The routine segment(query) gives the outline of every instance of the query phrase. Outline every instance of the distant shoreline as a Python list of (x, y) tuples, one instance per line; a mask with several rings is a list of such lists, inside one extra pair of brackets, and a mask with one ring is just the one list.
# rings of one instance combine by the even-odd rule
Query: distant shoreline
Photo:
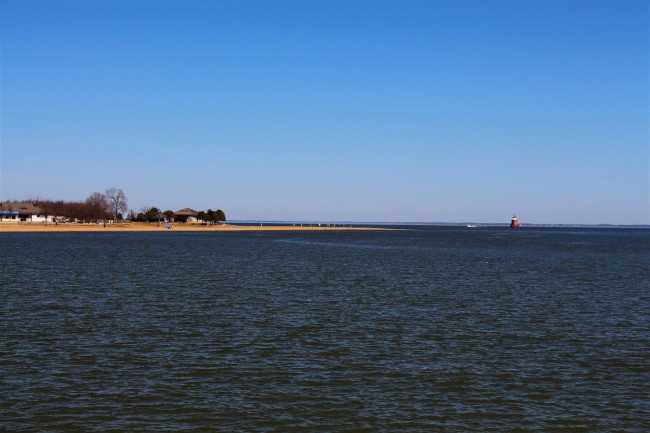
[[(123, 222), (105, 225), (96, 223), (88, 224), (64, 223), (59, 224), (38, 222), (0, 223), (0, 233), (59, 232), (63, 233), (76, 232), (111, 232), (115, 233), (126, 232), (156, 232), (160, 231), (207, 232), (259, 232), (282, 231), (359, 231), (376, 230), (380, 231), (395, 230), (407, 230), (422, 227), (456, 228), (461, 229), (469, 227), (463, 224), (439, 223), (441, 224), (397, 223), (286, 223), (271, 222), (257, 223), (247, 222), (243, 223), (210, 225), (189, 223), (167, 223)], [(649, 230), (650, 226), (598, 225), (543, 225), (527, 224), (518, 230), (535, 229), (557, 229), (561, 230), (576, 229), (634, 229)], [(506, 228), (507, 224), (486, 224), (484, 225), (473, 226), (468, 230)]]
[(99, 224), (77, 224), (71, 223), (55, 224), (33, 223), (24, 222), (20, 223), (0, 223), (0, 233), (43, 232), (152, 232), (164, 231), (221, 232), (296, 231), (344, 231), (355, 230), (385, 230), (387, 229), (366, 227), (318, 226), (268, 225), (239, 225), (221, 224), (209, 226), (205, 225), (182, 223), (141, 223), (137, 222), (129, 223)]

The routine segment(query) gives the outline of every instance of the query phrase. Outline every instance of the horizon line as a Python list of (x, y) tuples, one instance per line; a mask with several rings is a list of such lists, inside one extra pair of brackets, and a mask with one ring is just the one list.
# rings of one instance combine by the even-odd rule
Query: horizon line
[[(319, 220), (279, 220), (261, 219), (257, 220), (253, 219), (236, 219), (224, 221), (226, 224), (247, 223), (288, 224), (335, 224), (376, 225), (411, 225), (440, 226), (464, 226), (469, 224), (473, 225), (494, 226), (503, 226), (508, 227), (510, 223), (498, 222), (500, 223), (486, 222), (465, 221), (455, 222), (447, 222), (439, 221), (435, 222), (415, 221), (347, 221), (343, 220), (339, 221)], [(650, 228), (650, 224), (626, 224), (604, 223), (521, 223), (521, 226), (532, 227), (629, 227)]]

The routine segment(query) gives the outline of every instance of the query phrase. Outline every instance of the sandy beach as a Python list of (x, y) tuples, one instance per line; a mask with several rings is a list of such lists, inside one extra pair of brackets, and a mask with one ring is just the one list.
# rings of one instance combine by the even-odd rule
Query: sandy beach
[(0, 233), (11, 232), (140, 232), (163, 231), (193, 231), (216, 232), (245, 231), (328, 231), (351, 230), (370, 230), (366, 227), (342, 227), (338, 226), (332, 227), (320, 226), (288, 226), (266, 225), (244, 226), (224, 224), (210, 226), (195, 224), (173, 223), (170, 229), (166, 228), (168, 224), (146, 223), (123, 223), (107, 224), (104, 228), (104, 224), (74, 224), (14, 223), (0, 223)]

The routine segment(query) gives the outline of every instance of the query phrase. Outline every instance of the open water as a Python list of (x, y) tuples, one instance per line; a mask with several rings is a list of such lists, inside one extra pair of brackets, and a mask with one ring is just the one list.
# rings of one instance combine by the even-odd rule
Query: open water
[(650, 430), (650, 230), (621, 229), (459, 228), (425, 227), (399, 231), (224, 233), (0, 234), (0, 432), (433, 432), (437, 431), (646, 432)]

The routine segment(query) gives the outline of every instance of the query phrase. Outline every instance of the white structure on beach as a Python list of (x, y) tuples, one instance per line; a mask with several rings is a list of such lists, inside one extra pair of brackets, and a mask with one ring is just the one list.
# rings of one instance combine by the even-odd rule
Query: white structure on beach
[(51, 215), (47, 215), (42, 209), (33, 205), (33, 203), (27, 202), (2, 202), (0, 205), (0, 222), (12, 222), (16, 223), (21, 222), (41, 222), (45, 223), (54, 222), (55, 217)]

